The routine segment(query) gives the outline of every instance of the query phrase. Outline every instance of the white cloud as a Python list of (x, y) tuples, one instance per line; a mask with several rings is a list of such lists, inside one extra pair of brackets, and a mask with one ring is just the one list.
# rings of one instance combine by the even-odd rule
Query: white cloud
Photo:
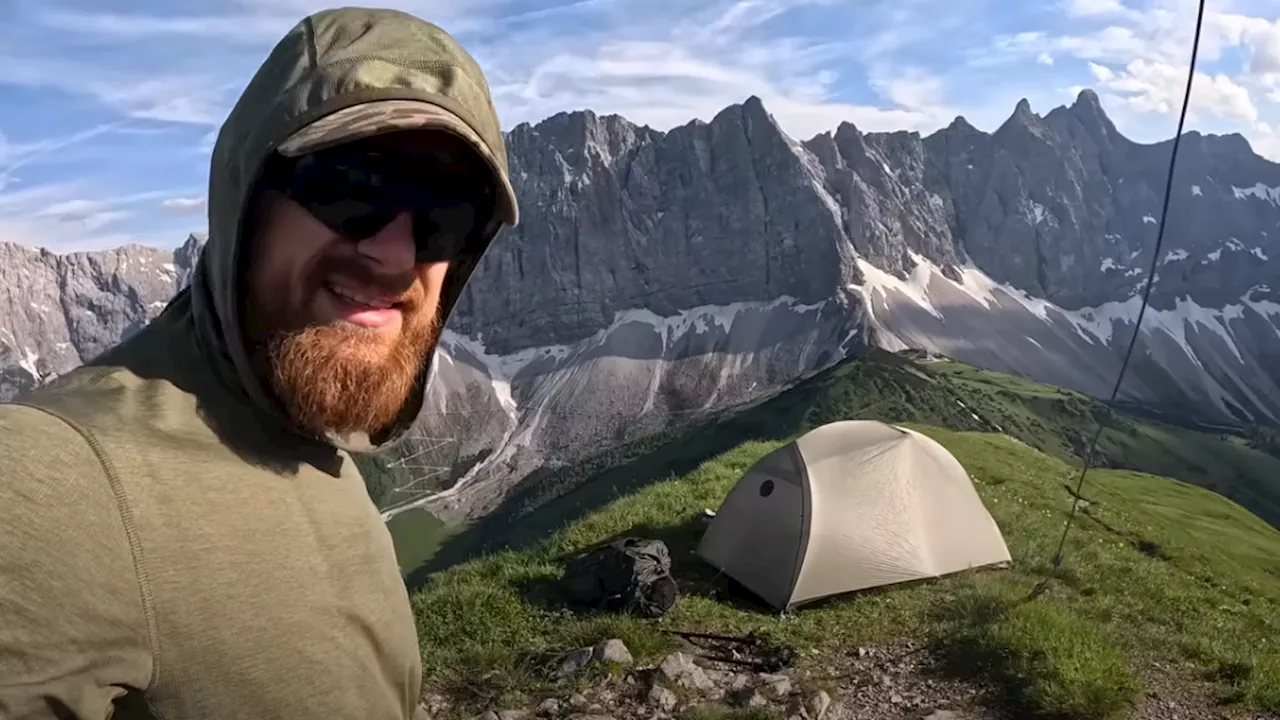
[[(1100, 90), (1109, 91), (1124, 104), (1140, 112), (1152, 112), (1168, 115), (1177, 115), (1185, 95), (1186, 68), (1142, 60), (1134, 60), (1117, 72), (1108, 67), (1095, 63), (1089, 64)], [(1189, 116), (1208, 115), (1254, 123), (1259, 119), (1259, 113), (1250, 96), (1249, 91), (1224, 74), (1211, 74), (1197, 72), (1193, 82)]]
[(194, 196), (166, 198), (161, 202), (161, 206), (166, 209), (174, 212), (187, 213), (201, 212), (205, 209), (207, 197), (203, 196)]
[[(824, 0), (383, 0), (379, 3), (430, 18), (455, 34), (486, 68), (504, 127), (578, 108), (617, 114), (659, 129), (711, 118), (725, 107), (758, 95), (787, 132), (801, 139), (851, 121), (863, 130), (934, 130), (962, 113), (981, 128), (994, 129), (1024, 95), (1042, 110), (1064, 101), (1062, 88), (1096, 87), (1121, 131), (1147, 141), (1167, 137), (1180, 102), (1195, 10), (1194, 0), (1053, 0), (1013, 11), (1013, 0), (861, 0), (855, 3)], [(188, 169), (157, 174), (147, 187), (163, 188), (146, 209), (114, 200), (104, 188), (123, 187), (150, 175), (138, 165), (142, 142), (121, 142), (117, 159), (58, 168), (125, 179), (121, 185), (100, 180), (20, 205), (29, 238), (52, 232), (58, 243), (73, 241), (71, 214), (48, 211), (58, 202), (97, 200), (106, 204), (76, 222), (100, 226), (79, 236), (109, 237), (163, 225), (198, 222), (208, 157), (220, 122), (266, 51), (299, 17), (332, 4), (326, 0), (199, 0), (177, 5), (151, 0), (105, 3), (96, 0), (8, 0), (17, 7), (17, 33), (0, 27), (0, 104), (6, 84), (60, 97), (75, 113), (98, 112), (85, 125), (119, 123), (119, 132), (162, 127), (172, 141), (163, 152)], [(1212, 132), (1242, 131), (1259, 151), (1280, 158), (1280, 15), (1244, 5), (1263, 0), (1216, 0), (1210, 6), (1193, 104), (1192, 126)], [(11, 230), (20, 213), (13, 193), (31, 190), (22, 174), (38, 165), (46, 180), (62, 139), (18, 142), (0, 135), (0, 216)], [(41, 112), (62, 118), (72, 115), (50, 104), (39, 109), (17, 108), (26, 130), (41, 127)]]
[(1126, 12), (1126, 7), (1118, 0), (1066, 0), (1063, 5), (1066, 15), (1074, 17), (1090, 17), (1120, 14)]
[(69, 94), (90, 98), (129, 118), (196, 124), (213, 125), (221, 121), (229, 92), (242, 81), (230, 82), (213, 74), (168, 74), (137, 68), (130, 72), (65, 59), (9, 56), (0, 51), (0, 84), (55, 89)]

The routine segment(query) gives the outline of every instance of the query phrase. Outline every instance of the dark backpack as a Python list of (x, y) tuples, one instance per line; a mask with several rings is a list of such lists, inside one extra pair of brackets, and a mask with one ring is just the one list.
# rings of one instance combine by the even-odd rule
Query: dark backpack
[(678, 599), (678, 590), (671, 572), (671, 562), (668, 549), (663, 541), (628, 537), (591, 550), (574, 557), (566, 563), (563, 581), (565, 595), (571, 603), (596, 609), (626, 612), (652, 617), (664, 614), (674, 606)]

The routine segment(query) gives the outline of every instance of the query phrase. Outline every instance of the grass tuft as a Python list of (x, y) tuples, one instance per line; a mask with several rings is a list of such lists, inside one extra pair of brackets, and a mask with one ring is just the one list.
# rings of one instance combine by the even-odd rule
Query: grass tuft
[(995, 684), (1025, 716), (1071, 720), (1091, 720), (1114, 716), (1128, 706), (1139, 691), (1139, 683), (1125, 657), (1091, 624), (1050, 605), (977, 592), (959, 598), (950, 610), (952, 616), (937, 644), (954, 672), (982, 677)]

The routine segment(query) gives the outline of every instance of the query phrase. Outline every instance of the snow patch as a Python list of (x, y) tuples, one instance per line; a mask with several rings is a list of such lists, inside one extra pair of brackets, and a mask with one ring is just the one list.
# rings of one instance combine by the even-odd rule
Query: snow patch
[[(868, 300), (876, 300), (875, 305), (867, 303), (874, 317), (876, 308), (889, 309), (888, 290), (893, 290), (940, 319), (945, 319), (929, 300), (930, 283), (944, 283), (962, 291), (987, 308), (999, 303), (997, 292), (1015, 301), (1044, 321), (1057, 320), (1069, 322), (1081, 338), (1092, 344), (1110, 345), (1114, 340), (1127, 339), (1128, 332), (1117, 338), (1113, 335), (1116, 322), (1131, 327), (1136, 320), (1141, 306), (1141, 296), (1136, 294), (1126, 300), (1078, 310), (1065, 310), (1043, 299), (1032, 297), (1024, 291), (996, 282), (969, 262), (960, 268), (961, 282), (957, 283), (946, 277), (937, 266), (922, 257), (911, 254), (918, 264), (909, 281), (902, 281), (859, 259), (860, 265), (868, 281), (861, 289)], [(1252, 299), (1253, 288), (1241, 302), (1218, 309), (1205, 308), (1187, 296), (1176, 299), (1174, 308), (1164, 311), (1148, 307), (1143, 317), (1143, 333), (1163, 332), (1176, 341), (1191, 361), (1202, 367), (1188, 339), (1188, 332), (1200, 329), (1217, 334), (1239, 361), (1244, 362), (1230, 325), (1231, 320), (1243, 317), (1246, 307), (1267, 316), (1280, 316), (1280, 303)]]
[(1026, 201), (1025, 216), (1030, 224), (1034, 225), (1038, 225), (1047, 218), (1053, 217), (1046, 207), (1035, 201), (1027, 197)]
[(865, 279), (861, 285), (851, 284), (850, 289), (860, 292), (863, 296), (867, 309), (873, 316), (877, 298), (879, 306), (888, 311), (890, 294), (896, 292), (906, 296), (916, 305), (940, 320), (944, 317), (932, 304), (929, 299), (927, 286), (937, 268), (925, 258), (909, 251), (909, 255), (916, 263), (906, 281), (880, 269), (863, 258), (859, 257), (856, 262)]
[(1201, 186), (1192, 184), (1191, 187), (1191, 192), (1193, 196), (1202, 196)]
[(29, 348), (24, 346), (22, 349), (22, 355), (18, 362), (19, 367), (25, 370), (36, 380), (40, 380), (42, 376), (37, 366), (40, 356)]
[(1162, 261), (1162, 264), (1166, 264), (1173, 261), (1184, 260), (1189, 256), (1185, 250), (1177, 249), (1168, 252)]
[(1104, 272), (1114, 269), (1120, 269), (1120, 266), (1116, 264), (1115, 260), (1111, 258), (1105, 258), (1101, 261), (1100, 270)]
[(1260, 247), (1255, 247), (1250, 249), (1250, 253), (1262, 260), (1265, 261), (1269, 260), (1269, 258)]
[(1157, 224), (1157, 220), (1153, 216), (1149, 215), (1144, 215), (1142, 219), (1144, 223), (1151, 224)]
[[(645, 408), (653, 408), (661, 377), (668, 364), (670, 346), (687, 333), (731, 332), (740, 317), (748, 314), (784, 311), (800, 314), (821, 312), (828, 303), (804, 304), (789, 295), (767, 302), (740, 302), (727, 305), (708, 305), (688, 309), (671, 316), (661, 316), (647, 309), (629, 309), (616, 312), (610, 325), (571, 345), (539, 346), (504, 355), (489, 352), (482, 337), (463, 336), (447, 329), (442, 333), (441, 346), (445, 351), (438, 355), (438, 362), (457, 362), (454, 357), (467, 352), (480, 363), (496, 399), (510, 420), (486, 460), (475, 465), (449, 488), (431, 495), (430, 502), (437, 502), (457, 494), (481, 476), (484, 469), (502, 462), (528, 443), (541, 424), (543, 412), (556, 412), (555, 404), (546, 397), (574, 392), (581, 375), (574, 364), (577, 359), (608, 343), (612, 333), (625, 325), (640, 323), (651, 326), (663, 341), (664, 357), (656, 358)], [(543, 401), (536, 402), (532, 415), (517, 406), (512, 390), (512, 382), (534, 362), (539, 363), (536, 372), (553, 374), (548, 383), (537, 390)], [(756, 360), (753, 353), (741, 353), (722, 368), (714, 395), (737, 374)], [(427, 499), (394, 508), (391, 513), (428, 503)], [(746, 321), (754, 325), (755, 318)]]
[(1280, 204), (1280, 186), (1270, 187), (1259, 182), (1253, 186), (1244, 188), (1232, 186), (1233, 195), (1237, 199), (1246, 199), (1250, 197), (1255, 197), (1266, 201), (1275, 206)]

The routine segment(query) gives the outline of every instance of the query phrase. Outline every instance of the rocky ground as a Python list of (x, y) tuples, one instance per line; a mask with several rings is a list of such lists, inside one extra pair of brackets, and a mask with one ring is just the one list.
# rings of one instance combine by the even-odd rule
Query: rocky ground
[[(1014, 720), (1021, 715), (1002, 706), (991, 687), (946, 677), (925, 645), (909, 641), (852, 648), (848, 653), (829, 662), (799, 663), (805, 670), (783, 669), (770, 673), (751, 668), (752, 657), (732, 662), (706, 658), (706, 648), (691, 643), (651, 666), (637, 665), (623, 641), (615, 639), (569, 653), (550, 672), (565, 690), (562, 695), (550, 695), (528, 708), (491, 708), (471, 720), (671, 720), (675, 718), (706, 720), (736, 718), (791, 720)], [(1155, 668), (1144, 693), (1128, 716), (1137, 720), (1275, 720), (1275, 716), (1259, 714), (1217, 704), (1205, 688), (1174, 679), (1165, 669)], [(447, 699), (429, 694), (423, 704), (435, 718), (456, 715)], [(590, 683), (575, 682), (599, 667), (608, 670)]]

